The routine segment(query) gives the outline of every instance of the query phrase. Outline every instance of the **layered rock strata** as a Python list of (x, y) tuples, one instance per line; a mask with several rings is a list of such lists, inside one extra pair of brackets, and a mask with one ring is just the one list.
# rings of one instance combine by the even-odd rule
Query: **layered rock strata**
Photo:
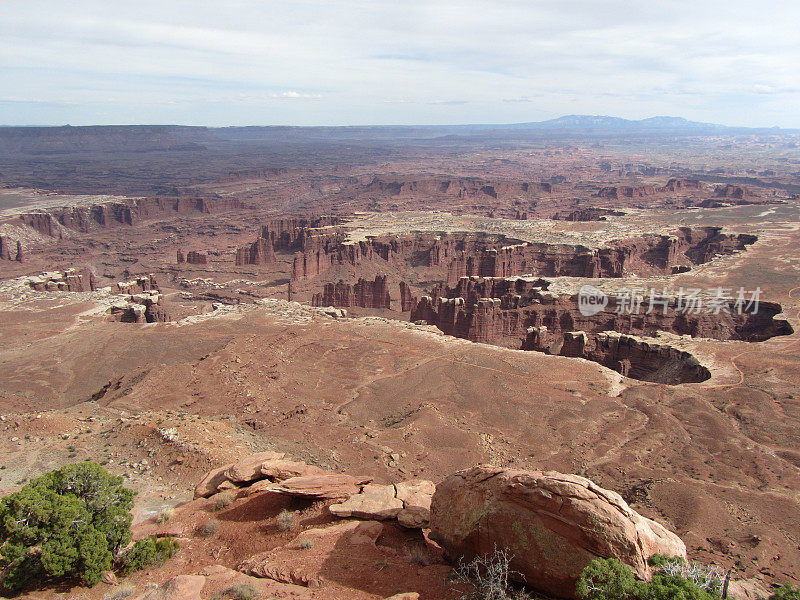
[(663, 332), (722, 340), (760, 341), (794, 332), (786, 320), (773, 319), (782, 310), (779, 304), (762, 301), (756, 309), (738, 311), (731, 299), (717, 312), (684, 311), (679, 298), (653, 298), (660, 304), (649, 312), (645, 303), (636, 315), (624, 304), (626, 297), (610, 297), (606, 309), (590, 316), (580, 313), (578, 295), (560, 295), (548, 291), (549, 283), (544, 279), (521, 278), (488, 278), (464, 277), (454, 288), (436, 287), (431, 296), (423, 296), (413, 304), (410, 319), (433, 324), (446, 334), (478, 342), (557, 355), (586, 358), (602, 364), (632, 378), (672, 384), (706, 380), (711, 373), (689, 354), (654, 338)]
[(325, 284), (323, 292), (315, 294), (312, 300), (312, 306), (356, 307), (380, 309), (391, 309), (391, 299), (387, 284), (387, 277), (378, 275), (373, 282), (361, 278), (356, 284), (347, 284), (340, 280), (338, 283)]
[(114, 201), (82, 206), (59, 207), (20, 214), (21, 221), (43, 235), (59, 238), (62, 233), (61, 228), (85, 233), (98, 229), (103, 229), (120, 226), (133, 226), (145, 221), (165, 216), (200, 214), (206, 214), (244, 208), (243, 204), (235, 199), (218, 199), (175, 197), (154, 197)]

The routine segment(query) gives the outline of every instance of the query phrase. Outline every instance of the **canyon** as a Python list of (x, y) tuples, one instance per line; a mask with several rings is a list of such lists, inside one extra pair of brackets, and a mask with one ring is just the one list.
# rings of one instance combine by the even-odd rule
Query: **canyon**
[(454, 288), (435, 288), (431, 296), (424, 296), (412, 303), (411, 320), (429, 322), (445, 333), (473, 341), (566, 356), (585, 358), (604, 365), (628, 377), (667, 384), (705, 381), (711, 373), (691, 355), (655, 338), (662, 332), (721, 340), (735, 339), (756, 342), (776, 336), (793, 334), (793, 329), (787, 321), (773, 318), (783, 310), (775, 303), (761, 303), (755, 312), (737, 311), (733, 299), (726, 301), (717, 314), (699, 311), (695, 314), (680, 311), (677, 298), (657, 298), (661, 310), (652, 310), (653, 305), (634, 314), (632, 305), (627, 311), (620, 297), (612, 296), (606, 311), (585, 316), (580, 311), (578, 294), (566, 295), (548, 292), (549, 282), (543, 279), (463, 277)]
[[(136, 532), (178, 532), (182, 549), (172, 561), (130, 579), (138, 587), (218, 566), (275, 574), (269, 560), (295, 565), (322, 589), (287, 583), (299, 594), (373, 600), (413, 589), (427, 600), (454, 600), (459, 594), (445, 578), (450, 565), (427, 531), (405, 529), (397, 516), (407, 507), (399, 492), (410, 481), (424, 481), (429, 491), (464, 469), (562, 473), (566, 477), (585, 477), (684, 539), (687, 556), (765, 585), (798, 580), (798, 361), (797, 354), (800, 193), (800, 139), (768, 132), (687, 134), (435, 129), (303, 128), (121, 128), (0, 131), (0, 420), (1, 494), (65, 462), (95, 459), (137, 491)], [(212, 499), (193, 498), (202, 475), (267, 451), (285, 456), (249, 493), (240, 477), (219, 483), (241, 494), (226, 510), (214, 511)], [(274, 473), (330, 474), (344, 486), (349, 472), (372, 482), (331, 511), (328, 500), (297, 500)], [(386, 501), (382, 538), (358, 549), (343, 538), (315, 533), (366, 512), (378, 499)], [(582, 311), (583, 287), (607, 298), (598, 311)], [(276, 520), (283, 509), (296, 513), (296, 532), (281, 532)], [(209, 519), (220, 520), (219, 532), (206, 539), (195, 533)], [(105, 583), (79, 594), (97, 600), (114, 590)], [(450, 539), (438, 520), (438, 536), (455, 552), (468, 544)], [(680, 293), (697, 290), (703, 306), (694, 310)], [(738, 301), (739, 290), (761, 294), (757, 305)], [(384, 560), (398, 576), (371, 575)], [(175, 507), (175, 520), (157, 523), (157, 514)], [(425, 525), (426, 514), (418, 511), (402, 518)], [(305, 536), (315, 538), (315, 548), (294, 548)], [(422, 547), (430, 565), (411, 563)], [(216, 595), (215, 575), (199, 575)]]

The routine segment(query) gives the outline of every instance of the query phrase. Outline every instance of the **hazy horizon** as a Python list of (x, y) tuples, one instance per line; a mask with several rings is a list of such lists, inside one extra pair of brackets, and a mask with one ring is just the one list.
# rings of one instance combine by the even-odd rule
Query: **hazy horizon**
[(800, 21), (800, 4), (776, 1), (767, 10), (743, 0), (696, 2), (677, 0), (644, 4), (613, 0), (601, 4), (590, 0), (497, 1), (387, 2), (257, 2), (253, 0), (116, 3), (91, 0), (71, 2), (6, 0), (0, 28), (0, 123), (33, 126), (129, 124), (225, 126), (335, 126), (505, 124), (541, 121), (568, 115), (610, 115), (633, 120), (662, 115), (730, 126), (800, 128), (800, 46), (796, 42), (796, 23)]
[(71, 123), (49, 124), (16, 124), (0, 123), (0, 128), (28, 127), (33, 128), (84, 127), (194, 127), (216, 129), (248, 127), (261, 128), (360, 128), (395, 128), (478, 127), (505, 127), (548, 122), (570, 117), (582, 117), (618, 119), (635, 123), (659, 118), (672, 119), (682, 119), (688, 123), (698, 123), (713, 126), (721, 125), (733, 128), (771, 129), (777, 127), (782, 131), (796, 131), (800, 128), (790, 128), (777, 126), (769, 127), (750, 127), (742, 125), (725, 125), (718, 123), (710, 123), (691, 121), (675, 115), (655, 115), (638, 119), (628, 119), (614, 115), (590, 115), (562, 115), (549, 119), (537, 121), (499, 123), (429, 123), (425, 124), (417, 123), (356, 123), (348, 125), (331, 125), (327, 124), (309, 125), (263, 124), (228, 124), (212, 125), (200, 123), (189, 125), (169, 122), (155, 123), (98, 123), (76, 124)]

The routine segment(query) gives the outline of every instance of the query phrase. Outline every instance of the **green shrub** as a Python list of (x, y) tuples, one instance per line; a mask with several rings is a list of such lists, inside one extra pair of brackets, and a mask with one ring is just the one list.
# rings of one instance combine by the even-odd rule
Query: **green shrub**
[(581, 600), (631, 600), (644, 598), (643, 589), (644, 583), (637, 580), (632, 570), (620, 561), (616, 559), (594, 559), (583, 571), (576, 585), (576, 596)]
[(769, 600), (800, 600), (800, 589), (789, 583), (775, 589), (774, 593), (770, 596)]
[(151, 536), (137, 541), (130, 549), (125, 552), (121, 559), (121, 569), (123, 574), (127, 575), (151, 565), (156, 564), (161, 564), (173, 556), (178, 551), (178, 544), (176, 540), (170, 537), (159, 538)]
[(69, 577), (78, 579), (82, 584), (93, 586), (101, 580), (102, 573), (110, 568), (115, 554), (130, 541), (131, 533), (133, 492), (122, 486), (122, 478), (110, 474), (97, 463), (87, 461), (66, 466), (43, 475), (31, 481), (20, 490), (0, 500), (0, 567), (6, 571), (1, 585), (10, 590), (18, 590), (29, 582), (51, 577)]
[(682, 559), (667, 557), (654, 557), (650, 562), (655, 570), (651, 582), (638, 581), (631, 568), (616, 559), (594, 559), (584, 570), (576, 585), (576, 596), (581, 600), (719, 600), (722, 583), (722, 578), (717, 570), (694, 563), (690, 563)]

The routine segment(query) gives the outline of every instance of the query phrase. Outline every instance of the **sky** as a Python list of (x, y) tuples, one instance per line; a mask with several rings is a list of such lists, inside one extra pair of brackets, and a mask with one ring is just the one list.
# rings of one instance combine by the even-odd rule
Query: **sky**
[(219, 126), (238, 125), (332, 125), (510, 123), (544, 120), (568, 114), (609, 115), (635, 119), (664, 115), (729, 125), (800, 127), (800, 3), (796, 0), (658, 0), (382, 1), (158, 0), (0, 0), (0, 125), (174, 124)]

